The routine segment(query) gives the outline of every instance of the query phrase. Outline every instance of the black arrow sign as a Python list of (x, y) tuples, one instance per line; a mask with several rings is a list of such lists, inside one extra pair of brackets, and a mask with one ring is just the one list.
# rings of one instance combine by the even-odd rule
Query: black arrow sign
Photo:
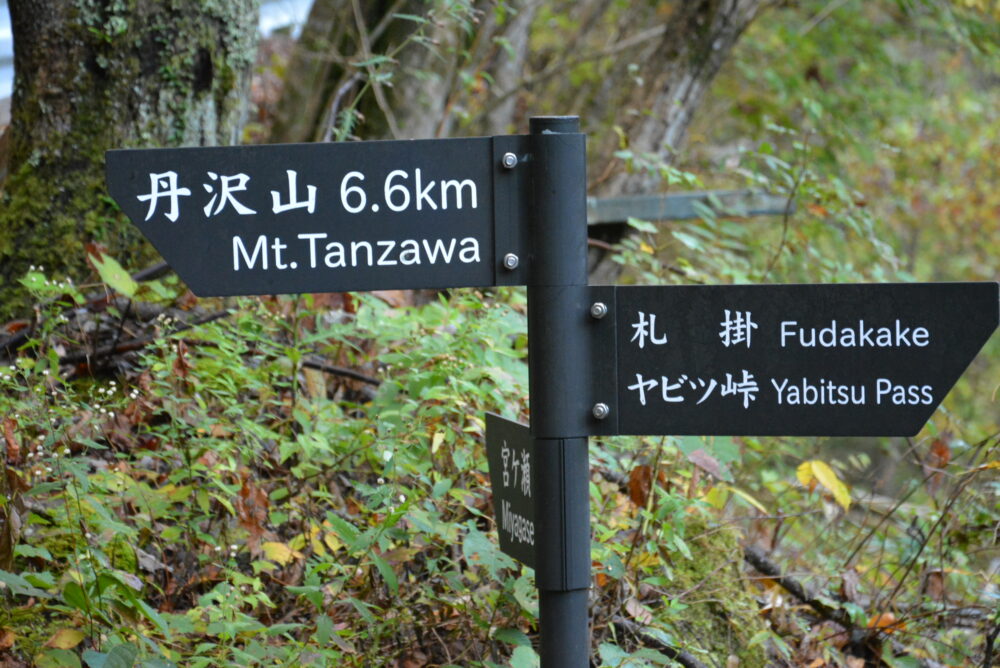
[(595, 301), (613, 300), (614, 342), (603, 347), (615, 349), (616, 386), (606, 385), (595, 397), (610, 408), (606, 420), (595, 420), (595, 433), (650, 434), (832, 436), (872, 436), (913, 435), (919, 431), (996, 328), (998, 321), (998, 283), (991, 283), (619, 287), (594, 289)]
[(524, 266), (512, 268), (502, 260), (509, 253), (525, 258), (517, 229), (524, 192), (524, 138), (512, 137), (111, 151), (106, 154), (106, 174), (110, 192), (118, 204), (197, 295), (208, 296), (523, 284)]

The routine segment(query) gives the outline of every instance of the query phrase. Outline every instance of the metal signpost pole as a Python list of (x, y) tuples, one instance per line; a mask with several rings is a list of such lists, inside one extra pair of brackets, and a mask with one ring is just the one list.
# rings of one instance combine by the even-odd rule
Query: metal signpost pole
[(536, 578), (540, 602), (540, 655), (542, 668), (586, 668), (589, 664), (589, 625), (588, 602), (590, 579), (589, 468), (586, 418), (579, 409), (581, 392), (587, 385), (588, 351), (580, 305), (586, 300), (586, 197), (585, 136), (579, 132), (578, 117), (538, 117), (530, 119), (531, 201), (530, 227), (531, 269), (527, 290), (528, 310), (531, 432), (537, 442), (532, 487), (537, 489), (535, 527)]

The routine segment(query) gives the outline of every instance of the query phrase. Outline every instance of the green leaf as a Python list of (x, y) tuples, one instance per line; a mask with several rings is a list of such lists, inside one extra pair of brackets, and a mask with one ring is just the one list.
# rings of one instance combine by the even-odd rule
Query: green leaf
[(397, 13), (393, 15), (394, 18), (403, 20), (410, 21), (420, 24), (426, 24), (429, 22), (427, 18), (420, 16), (409, 14), (401, 13)]
[(631, 217), (628, 217), (627, 224), (635, 230), (652, 234), (656, 234), (658, 230), (657, 226), (651, 222)]
[(620, 648), (609, 643), (602, 643), (599, 648), (600, 657), (603, 664), (612, 668), (616, 668), (629, 658), (629, 654)]
[(398, 579), (390, 564), (376, 554), (372, 553), (371, 556), (373, 562), (385, 581), (391, 592), (394, 596), (398, 596), (399, 592), (399, 588)]
[(354, 545), (358, 539), (359, 533), (357, 529), (351, 524), (337, 515), (332, 513), (328, 513), (327, 517), (335, 533), (340, 537), (342, 541), (353, 549)]
[(510, 557), (500, 551), (499, 547), (474, 526), (470, 524), (463, 545), (463, 553), (468, 563), (483, 566), (492, 577), (496, 577), (499, 568), (513, 568), (517, 565)]
[(32, 572), (23, 574), (24, 579), (34, 586), (44, 589), (54, 588), (56, 584), (56, 580), (53, 574), (47, 571), (41, 572)]
[(83, 662), (90, 668), (104, 668), (108, 657), (107, 653), (100, 652), (93, 650), (85, 650), (82, 654)]
[(539, 608), (538, 595), (534, 585), (533, 579), (525, 575), (521, 575), (514, 583), (514, 597), (524, 611), (537, 618), (539, 613)]
[(84, 652), (83, 657), (89, 668), (132, 668), (138, 656), (138, 648), (128, 643), (124, 643), (114, 647), (106, 654), (101, 653), (90, 650)]
[(320, 614), (316, 619), (316, 631), (314, 635), (317, 645), (324, 648), (328, 643), (334, 631), (334, 626), (330, 617), (324, 614)]
[(299, 629), (303, 627), (303, 624), (297, 623), (285, 623), (281, 624), (276, 624), (266, 627), (265, 635), (273, 637), (288, 633)]
[(384, 55), (377, 55), (365, 60), (351, 63), (351, 65), (358, 68), (371, 66), (395, 62), (391, 57)]
[(700, 251), (703, 247), (701, 241), (694, 236), (690, 234), (674, 230), (671, 233), (675, 238), (686, 246), (693, 250)]
[(510, 668), (538, 668), (540, 661), (538, 656), (530, 646), (518, 646), (511, 655), (510, 664)]
[(15, 595), (34, 596), (40, 598), (51, 598), (51, 595), (44, 591), (33, 587), (29, 582), (19, 575), (5, 571), (0, 570), (0, 583), (6, 584)]
[(74, 651), (63, 649), (47, 649), (40, 653), (34, 657), (34, 665), (38, 668), (83, 668), (79, 658)]
[(146, 659), (137, 665), (141, 668), (177, 668), (176, 664), (165, 659), (157, 658), (150, 659)]
[(72, 607), (85, 612), (89, 609), (89, 603), (88, 598), (81, 585), (73, 581), (69, 581), (65, 586), (63, 590), (63, 600)]
[(99, 254), (91, 254), (90, 258), (103, 282), (117, 292), (129, 297), (133, 297), (138, 289), (138, 285), (116, 260), (107, 255)]
[(20, 556), (28, 558), (41, 558), (50, 561), (52, 560), (52, 556), (50, 552), (43, 547), (36, 547), (24, 544), (19, 544), (14, 549), (14, 554)]
[(528, 636), (523, 632), (517, 629), (508, 628), (504, 628), (496, 631), (493, 636), (495, 640), (508, 643), (520, 647), (531, 647), (531, 642)]

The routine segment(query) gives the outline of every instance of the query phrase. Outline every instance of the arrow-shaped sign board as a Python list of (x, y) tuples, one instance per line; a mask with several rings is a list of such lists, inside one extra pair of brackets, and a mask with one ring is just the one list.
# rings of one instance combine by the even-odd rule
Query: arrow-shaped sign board
[(597, 395), (609, 408), (595, 432), (644, 435), (904, 436), (917, 434), (998, 325), (998, 283), (907, 284), (678, 286), (594, 288), (598, 299), (614, 300), (614, 339), (616, 385)]
[(197, 295), (212, 296), (523, 284), (523, 267), (518, 270), (520, 209), (525, 199), (523, 153), (526, 143), (522, 136), (482, 138), (109, 151), (106, 155), (106, 178), (114, 200)]
[(494, 502), (494, 512), (499, 534), (501, 551), (530, 567), (535, 567), (535, 495), (532, 485), (535, 460), (535, 442), (527, 426), (508, 420), (491, 413), (486, 413), (486, 445), (489, 471)]

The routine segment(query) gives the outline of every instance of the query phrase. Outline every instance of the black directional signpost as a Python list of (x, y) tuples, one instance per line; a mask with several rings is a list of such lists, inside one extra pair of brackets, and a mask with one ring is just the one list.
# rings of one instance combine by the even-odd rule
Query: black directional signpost
[(916, 435), (997, 326), (997, 286), (993, 283), (913, 284), (700, 286), (595, 288), (595, 312), (615, 322), (607, 345), (617, 353), (603, 364), (617, 384), (607, 383), (597, 402), (606, 405), (609, 430), (620, 434), (840, 436)]
[(999, 324), (1000, 294), (997, 283), (934, 284), (587, 287), (587, 226), (585, 140), (576, 117), (532, 117), (530, 135), (486, 138), (241, 147), (111, 151), (107, 155), (108, 187), (117, 202), (197, 295), (226, 295), (503, 285), (527, 285), (531, 427), (487, 414), (487, 450), (501, 550), (535, 569), (540, 611), (541, 668), (583, 668), (589, 665), (588, 592), (591, 583), (588, 436), (628, 434), (905, 436), (917, 433)]
[(118, 204), (197, 295), (212, 296), (523, 284), (518, 271), (521, 227), (514, 219), (527, 193), (513, 173), (524, 145), (522, 137), (511, 137), (402, 141), (109, 151), (105, 160), (109, 190)]
[(507, 420), (490, 412), (486, 416), (486, 448), (501, 550), (529, 567), (535, 568), (535, 499), (538, 495), (538, 487), (532, 485), (532, 475), (536, 460), (535, 445), (528, 426)]

